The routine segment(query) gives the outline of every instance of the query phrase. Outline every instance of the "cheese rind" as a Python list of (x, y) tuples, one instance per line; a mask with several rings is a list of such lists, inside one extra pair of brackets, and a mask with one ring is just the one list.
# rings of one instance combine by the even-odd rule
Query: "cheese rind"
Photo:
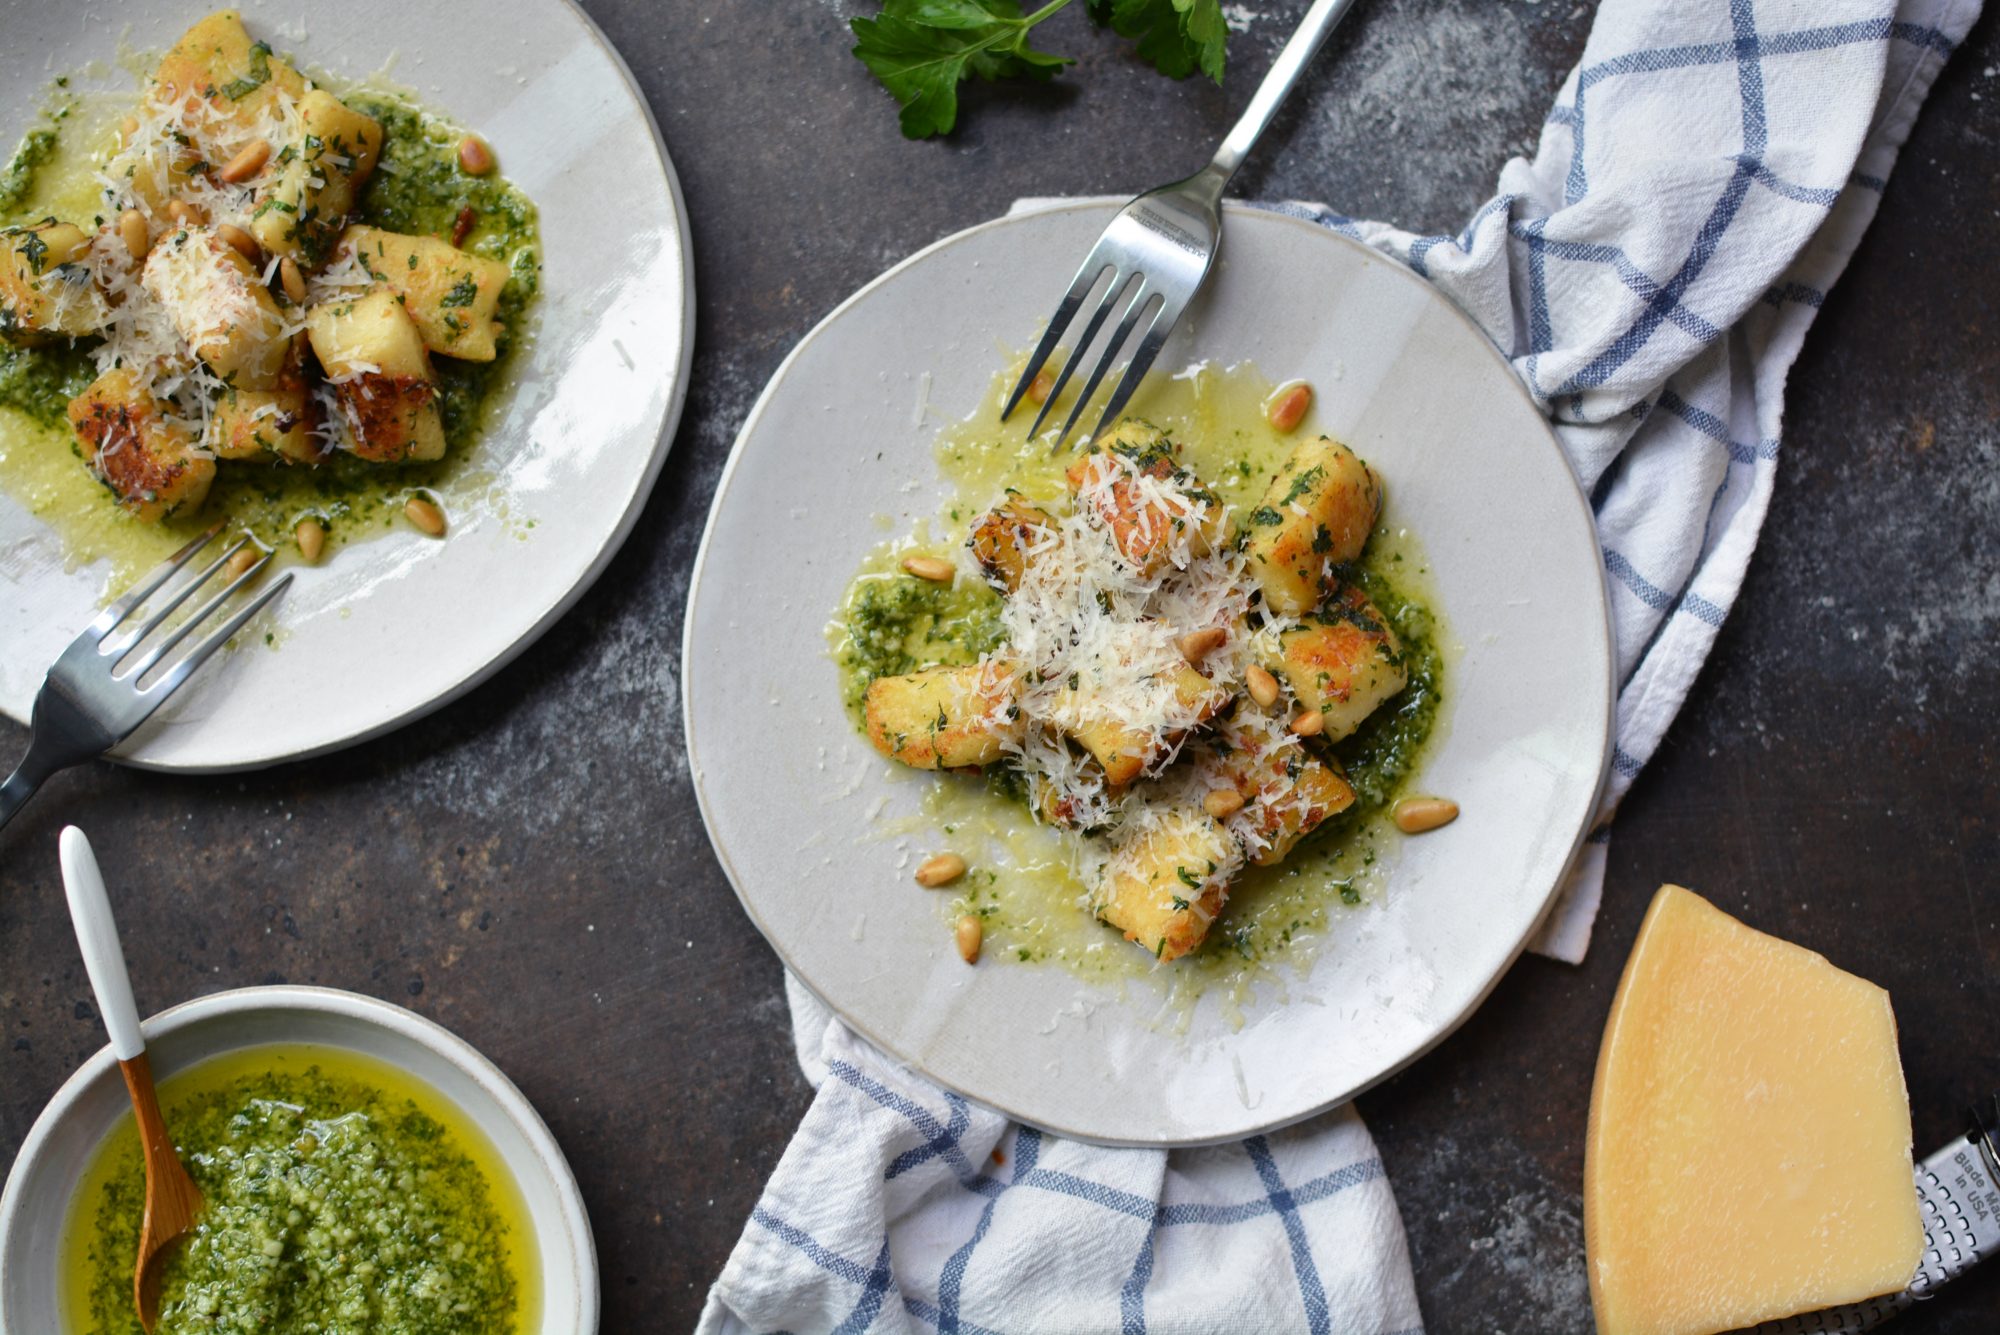
[(1648, 911), (1613, 1003), (1597, 1065), (1586, 1146), (1584, 1198), (1587, 1265), (1600, 1335), (1705, 1335), (1901, 1290), (1912, 1277), (1925, 1244), (1913, 1179), (1910, 1118), (1889, 997), (1882, 988), (1840, 970), (1815, 953), (1749, 928), (1683, 888), (1665, 885)]

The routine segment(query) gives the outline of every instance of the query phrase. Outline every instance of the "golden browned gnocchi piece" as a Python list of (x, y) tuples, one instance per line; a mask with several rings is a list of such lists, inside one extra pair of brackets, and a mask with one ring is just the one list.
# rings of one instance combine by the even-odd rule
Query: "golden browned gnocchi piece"
[(15, 343), (38, 342), (52, 336), (80, 336), (97, 331), (107, 319), (107, 311), (84, 261), (91, 239), (80, 227), (51, 218), (35, 225), (0, 229), (0, 336)]
[[(1093, 705), (1094, 687), (1085, 682), (1059, 691), (1052, 713), (1056, 718), (1068, 720), (1064, 730), (1098, 762), (1112, 788), (1123, 788), (1173, 748), (1185, 733), (1159, 734), (1134, 730)], [(1219, 712), (1228, 703), (1229, 690), (1183, 662), (1168, 671), (1177, 712), (1193, 718), (1190, 727), (1199, 725)]]
[(1318, 759), (1300, 745), (1278, 745), (1262, 731), (1238, 725), (1232, 718), (1217, 726), (1214, 774), (1243, 805), (1225, 819), (1230, 830), (1242, 833), (1248, 861), (1258, 867), (1282, 863), (1299, 841), (1330, 817), (1353, 805), (1356, 795), (1337, 761)]
[(1043, 510), (1011, 492), (1006, 501), (984, 514), (975, 522), (967, 545), (984, 576), (994, 587), (1010, 593), (1018, 588), (1032, 552), (1055, 540), (1055, 521)]
[(435, 375), (422, 339), (400, 301), (386, 288), (377, 288), (362, 297), (324, 302), (307, 311), (307, 333), (351, 435), (355, 455), (374, 462), (427, 461), (443, 457), (446, 445), (435, 394)]
[(279, 150), (269, 185), (261, 191), (250, 229), (265, 251), (314, 268), (329, 257), (357, 195), (375, 167), (384, 137), (381, 123), (348, 107), (326, 90), (314, 88), (297, 97), (297, 109), (303, 127), (301, 139)]
[(1358, 558), (1381, 512), (1382, 488), (1379, 479), (1354, 452), (1327, 436), (1301, 442), (1272, 482), (1262, 503), (1248, 515), (1248, 557), (1267, 606), (1286, 616), (1300, 616), (1314, 608), (1332, 585), (1335, 567)]
[(317, 431), (317, 413), (297, 355), (292, 356), (276, 385), (267, 390), (226, 388), (216, 400), (203, 442), (220, 459), (311, 464), (321, 461), (327, 446)]
[(118, 367), (103, 374), (69, 404), (68, 415), (90, 470), (116, 495), (121, 506), (142, 522), (155, 523), (179, 511), (200, 508), (215, 477), (215, 460), (198, 450), (189, 432), (166, 419), (161, 406), (134, 371)]
[(862, 712), (869, 740), (882, 754), (918, 769), (949, 769), (982, 766), (1001, 759), (1006, 743), (1018, 735), (1020, 726), (1012, 706), (1016, 686), (1013, 674), (1000, 664), (988, 663), (951, 667), (937, 667), (905, 675), (878, 678), (867, 687)]
[(339, 243), (377, 280), (399, 295), (431, 353), (470, 361), (491, 361), (497, 356), (497, 340), (501, 327), (495, 312), (511, 270), (504, 262), (464, 252), (439, 238), (406, 235), (360, 225), (347, 227)]
[(161, 106), (181, 107), (206, 101), (214, 114), (247, 131), (262, 121), (271, 101), (281, 95), (296, 99), (305, 92), (305, 80), (264, 42), (253, 41), (237, 11), (224, 9), (202, 19), (188, 29), (160, 61), (148, 90), (148, 99)]
[[(1225, 511), (1219, 500), (1178, 464), (1178, 446), (1156, 426), (1128, 417), (1065, 470), (1066, 481), (1087, 514), (1112, 537), (1119, 552), (1130, 565), (1148, 575), (1164, 570), (1178, 551), (1199, 555), (1223, 543), (1227, 534)], [(1186, 504), (1172, 504), (1160, 498), (1163, 492), (1146, 484), (1172, 479), (1179, 484), (1174, 490)]]
[(1092, 902), (1096, 914), (1163, 962), (1174, 961), (1198, 947), (1227, 899), (1228, 884), (1242, 864), (1242, 854), (1227, 829), (1198, 809), (1172, 811), (1127, 835), (1111, 856)]
[(240, 388), (270, 388), (277, 383), (292, 352), (292, 338), (283, 334), (284, 321), (272, 296), (249, 261), (213, 227), (185, 226), (166, 231), (153, 245), (142, 269), (142, 283), (161, 305), (190, 349), (225, 383)]
[(1381, 612), (1357, 588), (1343, 588), (1318, 611), (1261, 646), (1265, 665), (1288, 683), (1302, 706), (1323, 716), (1322, 736), (1330, 743), (1351, 735), (1378, 706), (1402, 689), (1408, 680), (1401, 645)]

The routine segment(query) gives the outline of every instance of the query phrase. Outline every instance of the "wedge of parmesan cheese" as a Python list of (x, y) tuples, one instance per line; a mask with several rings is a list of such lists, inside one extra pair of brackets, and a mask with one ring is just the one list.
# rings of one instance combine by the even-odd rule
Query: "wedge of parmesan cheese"
[(1614, 999), (1596, 1069), (1586, 1146), (1584, 1198), (1587, 1265), (1597, 1328), (1604, 1335), (1705, 1335), (1898, 1291), (1912, 1278), (1925, 1244), (1913, 1176), (1911, 1122), (1888, 994), (1810, 951), (1753, 930), (1685, 889), (1668, 885), (1653, 900)]

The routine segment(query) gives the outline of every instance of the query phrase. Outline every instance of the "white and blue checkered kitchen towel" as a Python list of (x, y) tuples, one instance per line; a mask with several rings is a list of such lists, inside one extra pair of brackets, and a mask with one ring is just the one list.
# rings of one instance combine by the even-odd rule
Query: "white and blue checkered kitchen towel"
[[(1563, 86), (1533, 159), (1507, 163), (1496, 195), (1457, 236), (1418, 236), (1308, 206), (1285, 206), (1400, 257), (1463, 305), (1504, 350), (1553, 423), (1592, 499), (1611, 587), (1621, 688), (1608, 818), (1674, 717), (1736, 596), (1772, 494), (1785, 378), (1819, 305), (1855, 249), (1931, 81), (1979, 13), (1975, 0), (1603, 0), (1582, 63)], [(1421, 1330), (1400, 1216), (1371, 1139), (1350, 1105), (1299, 1127), (1224, 1147), (1176, 1152), (1101, 1149), (1049, 1137), (973, 1106), (884, 1058), (793, 983), (791, 1000), (800, 1060), (820, 1090), (710, 1296), (701, 1329), (714, 1335), (747, 1331), (1389, 1332)], [(1536, 948), (1567, 960), (1582, 958), (1601, 889), (1605, 844), (1601, 825)]]

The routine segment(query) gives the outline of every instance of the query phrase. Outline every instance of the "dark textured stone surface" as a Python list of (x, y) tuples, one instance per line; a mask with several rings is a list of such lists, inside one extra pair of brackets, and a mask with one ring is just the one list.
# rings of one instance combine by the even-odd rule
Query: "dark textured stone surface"
[[(678, 708), (678, 643), (686, 580), (707, 497), (742, 413), (789, 346), (838, 300), (890, 262), (1029, 193), (1125, 191), (1192, 168), (1242, 104), (1304, 0), (1269, 4), (1234, 43), (1228, 89), (1161, 81), (1068, 14), (1048, 40), (1083, 63), (1048, 89), (971, 91), (957, 140), (916, 146), (896, 137), (893, 109), (844, 53), (854, 0), (784, 5), (590, 0), (650, 98), (683, 178), (696, 233), (701, 306), (694, 388), (672, 457), (634, 538), (562, 627), (478, 692), (399, 734), (337, 756), (249, 777), (173, 779), (98, 766), (59, 777), (0, 843), (0, 1153), (11, 1154), (50, 1092), (103, 1039), (62, 910), (53, 836), (65, 820), (90, 829), (117, 890), (141, 1005), (280, 979), (364, 990), (435, 1016), (490, 1054), (543, 1110), (581, 1178), (602, 1255), (608, 1332), (686, 1329), (809, 1096), (791, 1058), (779, 967), (742, 915), (714, 863), (688, 791)], [(1625, 805), (1593, 957), (1580, 969), (1526, 960), (1466, 1027), (1408, 1073), (1362, 1099), (1405, 1210), (1426, 1317), (1435, 1333), (1588, 1331), (1579, 1210), (1582, 1139), (1595, 1046), (1615, 979), (1652, 886), (1673, 878), (1889, 987), (1897, 1003), (1920, 1151), (1944, 1140), (1971, 1096), (2000, 1086), (2000, 777), (1995, 770), (1993, 642), (2000, 627), (2000, 226), (2000, 36), (1990, 15), (1943, 76), (1861, 254), (1828, 305), (1794, 377), (1778, 495), (1743, 598), (1668, 745)], [(1239, 184), (1245, 193), (1314, 198), (1425, 229), (1452, 227), (1481, 199), (1504, 154), (1524, 149), (1587, 32), (1589, 7), (1476, 0), (1378, 0), (1357, 12)], [(1897, 1329), (1967, 1335), (2000, 1327), (2000, 1264), (1959, 1284)]]

